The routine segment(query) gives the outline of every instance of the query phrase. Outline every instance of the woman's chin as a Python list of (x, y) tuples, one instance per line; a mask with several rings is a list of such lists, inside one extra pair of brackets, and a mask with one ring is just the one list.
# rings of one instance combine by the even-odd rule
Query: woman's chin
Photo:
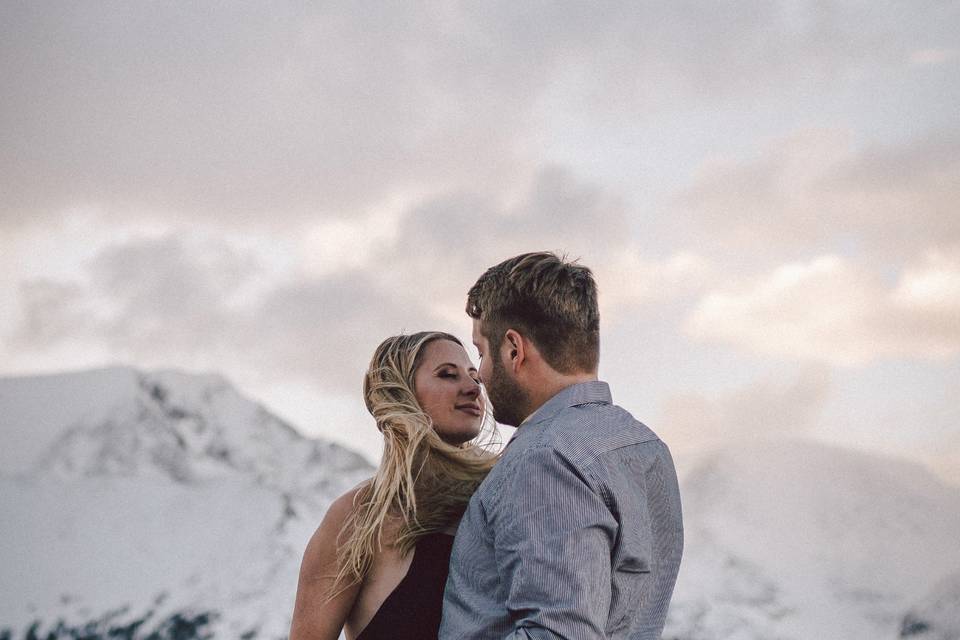
[(467, 430), (451, 432), (438, 432), (438, 434), (444, 442), (453, 446), (460, 446), (476, 438), (480, 433), (480, 429), (470, 429), (472, 430)]

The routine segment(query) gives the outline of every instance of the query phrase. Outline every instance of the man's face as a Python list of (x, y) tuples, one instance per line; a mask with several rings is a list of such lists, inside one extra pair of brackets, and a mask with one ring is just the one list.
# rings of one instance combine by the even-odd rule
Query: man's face
[(494, 418), (498, 423), (510, 426), (518, 426), (527, 416), (529, 404), (528, 396), (505, 367), (502, 358), (502, 347), (494, 352), (490, 350), (489, 342), (482, 332), (481, 322), (474, 318), (472, 339), (480, 355), (479, 376), (486, 389), (487, 395), (492, 406)]

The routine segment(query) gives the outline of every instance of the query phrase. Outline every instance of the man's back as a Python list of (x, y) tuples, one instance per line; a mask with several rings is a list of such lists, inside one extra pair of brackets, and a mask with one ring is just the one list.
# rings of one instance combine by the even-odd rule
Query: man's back
[(676, 475), (668, 449), (654, 433), (612, 402), (606, 383), (588, 382), (566, 388), (543, 405), (522, 425), (498, 464), (473, 497), (458, 531), (446, 590), (441, 639), (536, 637), (643, 639), (660, 637), (679, 566), (682, 549), (682, 521)]

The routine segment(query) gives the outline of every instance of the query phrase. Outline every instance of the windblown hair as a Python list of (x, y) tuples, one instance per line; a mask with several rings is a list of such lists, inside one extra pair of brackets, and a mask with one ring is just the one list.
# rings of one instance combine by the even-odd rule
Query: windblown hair
[(361, 487), (354, 498), (354, 508), (340, 533), (343, 542), (338, 539), (338, 571), (330, 597), (362, 580), (369, 572), (374, 555), (383, 547), (385, 525), (399, 533), (391, 541), (403, 555), (412, 550), (421, 536), (447, 528), (461, 517), (471, 496), (496, 461), (494, 441), (496, 430), (486, 410), (481, 437), (462, 445), (453, 445), (442, 440), (416, 398), (414, 377), (426, 345), (436, 340), (447, 340), (463, 345), (455, 336), (441, 332), (421, 332), (387, 338), (376, 349), (365, 377), (363, 386), (365, 402), (384, 438), (384, 449), (380, 465), (372, 479)]
[(567, 374), (596, 371), (599, 360), (599, 315), (596, 284), (590, 269), (549, 252), (536, 252), (516, 256), (490, 268), (480, 277), (468, 293), (466, 312), (469, 316), (480, 321), (481, 330), (493, 353), (500, 348), (505, 332), (511, 328), (530, 338), (550, 366), (558, 372)]

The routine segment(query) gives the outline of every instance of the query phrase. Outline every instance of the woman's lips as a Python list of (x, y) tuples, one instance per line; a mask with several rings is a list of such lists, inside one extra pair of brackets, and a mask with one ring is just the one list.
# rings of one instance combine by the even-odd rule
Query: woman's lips
[(474, 405), (461, 405), (461, 406), (454, 407), (458, 410), (463, 411), (475, 417), (480, 417), (483, 412), (478, 406)]

